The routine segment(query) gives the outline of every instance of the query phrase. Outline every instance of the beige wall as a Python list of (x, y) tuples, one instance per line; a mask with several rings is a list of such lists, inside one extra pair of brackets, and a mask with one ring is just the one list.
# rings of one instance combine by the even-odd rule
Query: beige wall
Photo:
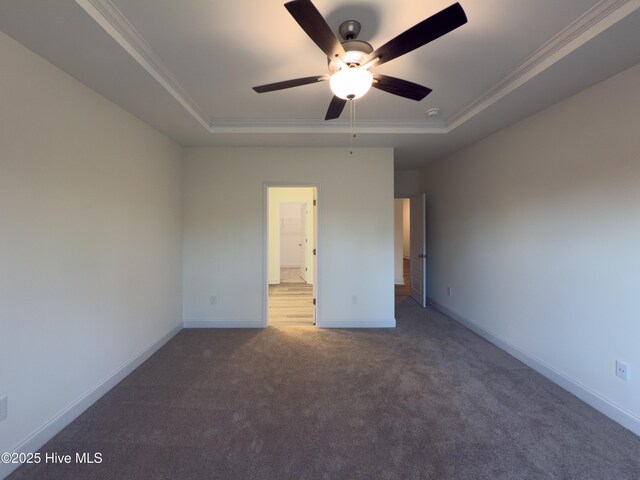
[[(640, 65), (614, 77), (432, 165), (424, 173), (423, 187), (427, 193), (428, 243), (428, 297), (534, 361), (539, 368), (610, 415), (640, 433), (640, 374), (625, 382), (614, 375), (614, 360), (625, 360), (633, 371), (640, 372), (640, 113)], [(446, 297), (447, 287), (452, 286), (453, 296)]]
[[(318, 326), (394, 326), (393, 207), (393, 153), (391, 149), (359, 149), (349, 156), (347, 149), (297, 148), (226, 149), (194, 148), (186, 150), (185, 171), (184, 256), (184, 319), (187, 326), (260, 326), (264, 324), (263, 306), (266, 286), (263, 215), (265, 211), (264, 187), (267, 183), (319, 184), (318, 219)], [(219, 297), (216, 305), (211, 305), (209, 300), (212, 295)], [(358, 296), (358, 304), (351, 303), (353, 295)]]
[(407, 197), (421, 193), (421, 172), (413, 170), (401, 170), (394, 172), (394, 195), (396, 198)]
[(409, 259), (410, 257), (410, 199), (403, 199), (403, 257)]
[[(8, 417), (0, 423), (0, 452), (21, 446), (32, 452), (91, 401), (105, 382), (157, 341), (181, 325), (181, 151), (179, 146), (0, 32), (0, 205), (0, 395), (8, 395)], [(0, 478), (7, 472), (7, 465), (0, 465)]]

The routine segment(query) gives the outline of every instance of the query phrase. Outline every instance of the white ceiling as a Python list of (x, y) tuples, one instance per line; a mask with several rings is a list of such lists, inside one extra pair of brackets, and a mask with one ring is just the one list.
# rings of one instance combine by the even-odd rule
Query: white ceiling
[[(106, 97), (184, 145), (241, 146), (348, 146), (348, 110), (339, 121), (323, 122), (331, 94), (327, 82), (258, 95), (250, 87), (276, 81), (327, 73), (326, 58), (286, 11), (281, 0), (0, 0), (0, 29)], [(434, 92), (420, 103), (373, 90), (357, 102), (357, 146), (387, 146), (396, 148), (396, 169), (416, 168), (481, 138), (640, 61), (640, 0), (460, 0), (469, 20), (466, 25), (420, 49), (379, 67), (377, 71), (429, 86)], [(353, 18), (363, 23), (360, 38), (371, 43), (375, 48), (425, 18), (450, 5), (453, 0), (313, 0), (334, 31), (342, 21)], [(426, 109), (438, 107), (443, 113), (435, 119), (425, 116)]]

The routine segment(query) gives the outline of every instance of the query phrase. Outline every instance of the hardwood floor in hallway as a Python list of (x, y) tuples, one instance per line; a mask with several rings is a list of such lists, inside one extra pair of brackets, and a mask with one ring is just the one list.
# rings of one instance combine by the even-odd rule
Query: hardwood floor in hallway
[(403, 258), (403, 269), (404, 285), (395, 285), (395, 296), (410, 296), (411, 292), (410, 285), (410, 260), (406, 258)]
[(313, 285), (305, 283), (283, 283), (276, 285), (269, 285), (268, 312), (268, 325), (273, 326), (302, 325), (313, 325)]

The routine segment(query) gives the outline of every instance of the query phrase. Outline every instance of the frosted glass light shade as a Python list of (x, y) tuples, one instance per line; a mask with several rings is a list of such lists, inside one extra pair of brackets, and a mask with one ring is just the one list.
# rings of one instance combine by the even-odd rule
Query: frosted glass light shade
[(373, 77), (369, 71), (361, 68), (343, 68), (331, 76), (330, 81), (330, 87), (333, 93), (338, 97), (347, 100), (358, 98), (366, 94), (372, 85)]

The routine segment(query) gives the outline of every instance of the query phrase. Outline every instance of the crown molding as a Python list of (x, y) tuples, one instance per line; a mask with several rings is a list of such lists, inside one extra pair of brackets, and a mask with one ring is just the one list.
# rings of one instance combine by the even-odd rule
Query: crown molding
[(151, 47), (116, 6), (109, 0), (74, 0), (92, 18), (138, 63), (204, 127), (209, 131), (211, 124), (211, 120), (208, 116), (189, 95)]
[[(401, 121), (359, 121), (355, 133), (392, 134), (434, 134), (449, 133), (524, 84), (584, 44), (640, 7), (640, 0), (602, 0), (511, 70), (492, 87), (447, 120)], [(250, 120), (246, 119), (232, 120), (213, 120), (189, 95), (155, 52), (128, 20), (110, 0), (74, 0), (91, 17), (178, 102), (211, 134), (228, 133), (347, 133), (351, 131), (347, 122), (326, 122), (319, 120)]]
[(556, 63), (581, 46), (640, 7), (640, 0), (602, 0), (526, 58), (511, 70), (491, 88), (451, 117), (448, 122), (448, 130), (451, 131), (463, 124)]
[[(109, 0), (74, 0), (102, 28), (208, 131), (213, 134), (226, 133), (305, 133), (346, 134), (352, 131), (347, 122), (327, 122), (320, 120), (252, 120), (246, 119), (213, 121), (186, 91), (157, 54), (118, 8)], [(439, 120), (426, 119), (422, 121), (384, 121), (359, 121), (355, 132), (364, 134), (369, 133), (379, 134), (410, 133), (447, 133), (446, 122)]]
[(306, 120), (290, 120), (274, 119), (252, 120), (238, 119), (240, 120), (227, 120), (217, 121), (211, 125), (210, 132), (215, 133), (304, 133), (345, 134), (352, 132), (362, 134), (416, 134), (427, 133), (432, 134), (447, 133), (447, 124), (441, 120), (407, 121), (375, 121), (359, 120), (352, 130), (348, 122), (342, 121)]

